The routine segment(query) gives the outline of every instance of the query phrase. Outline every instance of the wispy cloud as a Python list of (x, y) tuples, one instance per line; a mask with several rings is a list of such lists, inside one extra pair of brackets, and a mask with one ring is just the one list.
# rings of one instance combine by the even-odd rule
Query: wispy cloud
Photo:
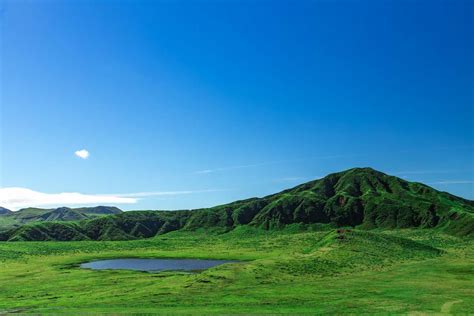
[(296, 177), (285, 177), (277, 179), (275, 180), (278, 182), (286, 182), (301, 181), (306, 179), (306, 177), (294, 176)]
[(304, 176), (295, 176), (291, 177), (284, 177), (273, 180), (276, 182), (300, 182), (314, 180), (322, 178), (321, 176), (312, 176), (308, 177)]
[[(339, 159), (359, 157), (367, 157), (367, 154), (333, 154), (331, 155), (311, 156), (299, 158), (255, 163), (237, 165), (222, 167), (210, 168), (194, 171), (193, 174), (208, 174), (227, 171), (238, 169), (252, 168), (276, 164), (293, 163), (307, 161), (330, 159)], [(428, 174), (439, 174), (471, 171), (473, 170), (408, 170), (406, 171), (400, 171), (388, 172), (393, 175), (405, 175)], [(474, 146), (469, 146), (445, 147), (441, 146), (439, 147), (430, 148), (430, 150), (435, 150), (442, 151), (460, 149), (469, 148), (473, 148)], [(394, 151), (393, 154), (410, 153), (414, 152), (412, 148), (409, 150), (402, 150)]]
[(90, 155), (89, 151), (85, 149), (81, 149), (83, 150), (74, 151), (76, 152), (74, 154), (78, 157), (82, 159), (88, 159)]
[(224, 191), (226, 190), (218, 189), (209, 189), (207, 190), (193, 190), (171, 191), (162, 191), (140, 192), (132, 193), (118, 194), (114, 194), (112, 195), (117, 195), (123, 197), (127, 197), (138, 198), (143, 197), (164, 196), (184, 195), (189, 194), (203, 193), (214, 192), (219, 192)]
[(474, 184), (474, 181), (472, 180), (444, 180), (446, 181), (442, 181), (428, 182), (428, 184), (438, 184), (442, 185), (459, 184)]
[(275, 163), (279, 163), (277, 162), (267, 162), (265, 163), (261, 163), (242, 165), (238, 165), (225, 167), (221, 167), (212, 169), (209, 169), (199, 170), (192, 173), (196, 174), (206, 174), (225, 171), (239, 169), (249, 168), (267, 165)]
[(200, 170), (193, 172), (193, 174), (207, 174), (232, 170), (239, 169), (253, 168), (263, 166), (271, 165), (276, 164), (293, 163), (297, 162), (317, 160), (324, 159), (332, 159), (352, 157), (365, 156), (366, 155), (355, 155), (357, 154), (349, 155), (344, 155), (332, 155), (318, 156), (314, 156), (303, 158), (299, 158), (283, 160), (271, 161), (256, 163), (238, 165), (223, 167), (212, 168)]
[(412, 170), (402, 171), (390, 172), (390, 174), (395, 175), (414, 175), (433, 174), (445, 174), (456, 173), (467, 172), (471, 170), (460, 170), (450, 169), (448, 170)]
[(0, 206), (5, 207), (14, 211), (26, 207), (47, 207), (88, 205), (109, 204), (113, 205), (120, 204), (132, 204), (136, 203), (142, 198), (158, 196), (170, 196), (188, 194), (210, 192), (219, 191), (217, 190), (194, 190), (172, 191), (164, 191), (142, 192), (119, 194), (85, 194), (74, 192), (50, 193), (45, 193), (32, 190), (27, 188), (15, 187), (9, 187), (5, 188), (0, 188)]

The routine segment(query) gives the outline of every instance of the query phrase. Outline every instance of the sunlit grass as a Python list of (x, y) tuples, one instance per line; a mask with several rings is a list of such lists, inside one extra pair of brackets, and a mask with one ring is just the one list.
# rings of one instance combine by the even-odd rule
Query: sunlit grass
[[(201, 232), (176, 232), (145, 240), (114, 242), (34, 242), (0, 243), (0, 311), (41, 312), (111, 312), (140, 312), (201, 313), (320, 312), (328, 313), (347, 312), (439, 312), (445, 303), (457, 302), (447, 306), (453, 312), (466, 313), (473, 310), (473, 254), (471, 241), (423, 230), (382, 231), (378, 232), (354, 231), (338, 233), (334, 230), (314, 232), (269, 232), (243, 227), (230, 233), (218, 235)], [(164, 257), (238, 259), (244, 262), (218, 266), (198, 274), (176, 272), (150, 273), (127, 271), (95, 271), (78, 268), (79, 263), (94, 259), (116, 257)]]

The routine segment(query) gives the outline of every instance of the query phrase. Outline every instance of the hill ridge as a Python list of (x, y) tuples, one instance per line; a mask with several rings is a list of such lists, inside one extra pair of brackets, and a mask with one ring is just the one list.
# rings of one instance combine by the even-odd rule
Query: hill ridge
[(1, 212), (0, 210), (0, 231), (3, 230), (14, 227), (18, 227), (29, 223), (40, 222), (63, 221), (65, 222), (91, 219), (102, 216), (117, 214), (122, 212), (119, 208), (111, 206), (99, 206), (91, 207), (71, 208), (62, 206), (64, 207), (53, 208), (49, 209), (45, 208), (36, 208), (32, 207), (28, 208), (24, 208), (17, 211)]
[(378, 228), (392, 229), (413, 227), (442, 229), (452, 234), (465, 236), (474, 234), (474, 202), (443, 192), (438, 191), (426, 185), (401, 179), (370, 168), (352, 168), (352, 169), (330, 174), (323, 178), (305, 183), (283, 191), (260, 198), (252, 198), (205, 209), (174, 211), (134, 211), (93, 219), (86, 219), (73, 224), (63, 223), (45, 223), (24, 226), (5, 233), (3, 239), (14, 240), (60, 240), (73, 238), (99, 240), (113, 240), (146, 238), (176, 230), (192, 230), (207, 229), (226, 233), (238, 226), (247, 225), (268, 229), (280, 229), (289, 224), (312, 225), (324, 225), (330, 227), (354, 226), (367, 229)]
[(14, 212), (6, 208), (0, 206), (0, 216), (5, 215), (11, 214)]

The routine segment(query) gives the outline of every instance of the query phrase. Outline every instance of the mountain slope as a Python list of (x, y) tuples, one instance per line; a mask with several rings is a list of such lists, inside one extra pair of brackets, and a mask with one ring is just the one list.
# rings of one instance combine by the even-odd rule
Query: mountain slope
[[(179, 229), (190, 230), (208, 229), (223, 232), (229, 231), (240, 225), (248, 225), (265, 229), (278, 229), (290, 224), (310, 225), (317, 224), (331, 227), (356, 226), (367, 229), (378, 228), (392, 229), (413, 227), (442, 229), (448, 233), (464, 236), (474, 234), (474, 201), (466, 200), (434, 189), (423, 184), (410, 182), (377, 171), (370, 168), (356, 168), (342, 172), (331, 174), (324, 178), (306, 183), (285, 191), (262, 198), (253, 198), (211, 208), (188, 211), (150, 211), (128, 212), (96, 219), (80, 221), (76, 225), (67, 227), (69, 239), (115, 240), (145, 238)], [(67, 230), (58, 223), (53, 224), (45, 222), (39, 225), (27, 225), (3, 235), (12, 240), (58, 240), (58, 231)], [(64, 236), (59, 234), (63, 241)]]
[(465, 233), (472, 232), (473, 228), (474, 202), (441, 192), (422, 184), (410, 182), (367, 168), (357, 168), (333, 174), (319, 180), (312, 181), (282, 192), (259, 199), (244, 200), (206, 210), (195, 211), (184, 228), (193, 229), (204, 227), (223, 226), (230, 227), (247, 224), (268, 229), (276, 228), (293, 223), (311, 224), (316, 223), (330, 224), (334, 226), (356, 226), (361, 225), (366, 228), (393, 228), (416, 227), (428, 228), (440, 225), (450, 226), (454, 221), (464, 227)]
[(275, 195), (266, 198), (269, 203), (252, 221), (255, 225), (262, 225), (267, 228), (295, 222), (311, 223), (315, 222), (332, 223), (338, 226), (348, 225), (353, 226), (362, 225), (368, 228), (376, 227), (391, 228), (414, 227), (433, 227), (447, 220), (451, 211), (458, 210), (464, 210), (472, 214), (474, 213), (474, 202), (441, 192), (422, 184), (409, 182), (368, 168), (357, 168), (343, 172), (332, 174), (320, 180), (313, 181)]
[(12, 211), (6, 208), (2, 207), (0, 207), (0, 216), (2, 215), (6, 215), (14, 213)]

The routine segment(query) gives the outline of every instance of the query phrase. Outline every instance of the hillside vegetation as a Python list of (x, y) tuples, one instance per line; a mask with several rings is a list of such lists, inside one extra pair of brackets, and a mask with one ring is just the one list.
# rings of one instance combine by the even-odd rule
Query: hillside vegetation
[(31, 208), (26, 208), (13, 212), (5, 208), (0, 208), (0, 230), (6, 230), (24, 225), (25, 224), (39, 222), (68, 221), (74, 221), (97, 218), (98, 217), (108, 215), (118, 214), (122, 212), (121, 210), (115, 207), (105, 206), (99, 206), (95, 207), (72, 208), (62, 207), (53, 209)]
[[(238, 314), (438, 314), (469, 314), (474, 308), (473, 294), (474, 262), (472, 239), (448, 235), (433, 229), (371, 230), (350, 229), (346, 228), (298, 232), (299, 224), (290, 224), (279, 230), (266, 230), (246, 225), (240, 226), (225, 234), (202, 231), (179, 230), (147, 239), (126, 241), (32, 242), (0, 242), (0, 313), (65, 314)], [(79, 263), (106, 258), (205, 258), (235, 260), (239, 262), (217, 266), (199, 273), (187, 273), (180, 271), (150, 273), (122, 270), (92, 270), (79, 268)]]
[(388, 229), (401, 228), (435, 228), (454, 235), (467, 236), (474, 234), (474, 202), (439, 191), (420, 183), (409, 182), (377, 171), (370, 168), (356, 168), (342, 172), (331, 174), (321, 179), (309, 182), (288, 190), (262, 198), (254, 198), (206, 209), (175, 211), (139, 211), (122, 213), (90, 220), (82, 220), (70, 223), (48, 222), (35, 223), (19, 227), (0, 234), (0, 240), (20, 241), (39, 240), (126, 240), (147, 238), (177, 230), (193, 231), (204, 229), (219, 232), (227, 232), (243, 225), (260, 228), (267, 230), (281, 229), (290, 224), (297, 224), (300, 228), (337, 227), (351, 226), (366, 229), (384, 228)]

